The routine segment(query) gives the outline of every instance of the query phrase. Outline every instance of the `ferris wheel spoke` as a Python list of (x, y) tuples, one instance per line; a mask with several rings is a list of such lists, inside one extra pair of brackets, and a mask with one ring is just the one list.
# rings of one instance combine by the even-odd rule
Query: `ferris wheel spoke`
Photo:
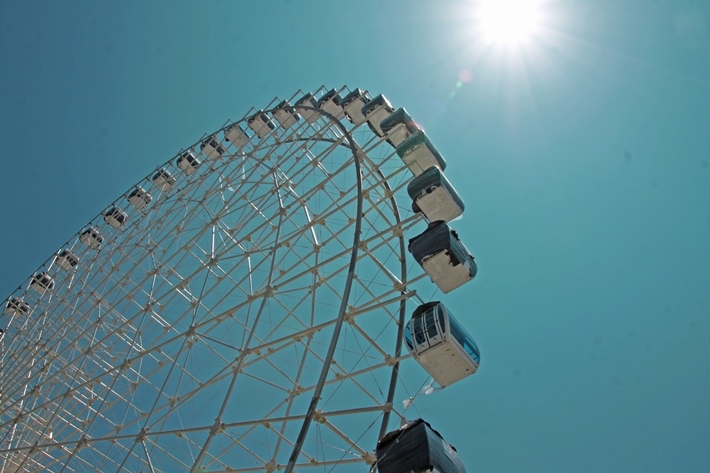
[[(222, 418), (231, 396), (232, 391), (235, 385), (241, 371), (241, 367), (245, 360), (244, 351), (239, 357), (230, 383), (226, 393), (220, 410), (216, 419), (216, 424), (222, 422)], [(253, 322), (252, 329), (246, 339), (244, 346), (248, 348), (254, 335), (254, 330), (258, 325), (264, 310), (266, 299), (264, 299), (261, 304)], [(217, 430), (213, 428), (206, 440), (195, 461), (195, 465), (199, 464), (205, 455)], [(269, 273), (267, 280), (267, 287), (270, 287), (276, 265), (277, 251), (278, 246), (274, 246), (271, 257), (271, 263)], [(283, 220), (283, 214), (279, 212), (279, 224), (277, 228), (275, 239), (275, 243), (279, 242), (281, 227)], [(283, 204), (279, 195), (279, 208), (283, 210)], [(274, 173), (273, 179), (275, 184), (278, 181)], [(192, 466), (191, 473), (195, 470), (196, 466)]]

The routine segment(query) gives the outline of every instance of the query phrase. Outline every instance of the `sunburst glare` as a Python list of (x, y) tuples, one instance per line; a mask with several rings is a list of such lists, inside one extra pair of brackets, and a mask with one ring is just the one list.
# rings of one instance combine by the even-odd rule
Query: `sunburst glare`
[(539, 0), (481, 0), (477, 8), (476, 16), (483, 39), (487, 42), (510, 46), (522, 45), (538, 32), (541, 23)]

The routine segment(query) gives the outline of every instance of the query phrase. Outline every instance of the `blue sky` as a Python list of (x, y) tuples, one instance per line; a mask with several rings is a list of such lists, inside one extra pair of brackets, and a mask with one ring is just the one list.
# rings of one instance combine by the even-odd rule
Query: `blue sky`
[(0, 4), (0, 137), (2, 152), (0, 291), (10, 294), (67, 239), (137, 181), (202, 135), (279, 95), (345, 84), (383, 94), (422, 123), (455, 174), (449, 176), (468, 205), (463, 219), (455, 225), (480, 264), (475, 282), (445, 297), (482, 348), (480, 373), (422, 400), (419, 411), (458, 448), (469, 471), (697, 472), (710, 470), (710, 248), (710, 5), (699, 0), (547, 1), (542, 11), (543, 31), (518, 49), (486, 44), (478, 37), (474, 1), (293, 1), (33, 2), (7, 1)]

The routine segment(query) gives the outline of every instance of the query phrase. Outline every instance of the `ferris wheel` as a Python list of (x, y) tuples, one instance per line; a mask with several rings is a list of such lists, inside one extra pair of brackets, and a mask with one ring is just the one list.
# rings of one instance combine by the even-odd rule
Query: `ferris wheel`
[(430, 279), (445, 293), (475, 277), (475, 261), (446, 223), (462, 213), (463, 205), (442, 173), (443, 160), (418, 125), (402, 109), (396, 111), (382, 95), (374, 98), (360, 89), (319, 90), (272, 101), (197, 141), (133, 186), (59, 248), (4, 304), (0, 330), (0, 472), (234, 472), (346, 468), (358, 471), (376, 463), (375, 443), (407, 418), (395, 396), (400, 361), (413, 355), (442, 387), (476, 371), (478, 360), (450, 365), (445, 374), (425, 351), (450, 329), (442, 314), (431, 329), (431, 302), (420, 307), (417, 321), (406, 322), (412, 308), (426, 301), (433, 291)]

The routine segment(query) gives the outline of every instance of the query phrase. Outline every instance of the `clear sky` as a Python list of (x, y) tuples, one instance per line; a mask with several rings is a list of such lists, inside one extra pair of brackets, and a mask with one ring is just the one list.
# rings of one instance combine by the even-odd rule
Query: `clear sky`
[(0, 160), (3, 174), (0, 204), (0, 292), (11, 293), (64, 242), (136, 182), (200, 136), (280, 95), (345, 84), (385, 95), (423, 125), (456, 174), (450, 177), (468, 205), (463, 219), (455, 225), (480, 264), (476, 281), (445, 297), (482, 348), (482, 365), (478, 374), (418, 401), (421, 414), (458, 448), (469, 472), (710, 472), (710, 34), (710, 3), (702, 0), (548, 0), (540, 5), (537, 28), (515, 45), (485, 37), (477, 1), (139, 1), (99, 2), (6, 0), (0, 3)]

